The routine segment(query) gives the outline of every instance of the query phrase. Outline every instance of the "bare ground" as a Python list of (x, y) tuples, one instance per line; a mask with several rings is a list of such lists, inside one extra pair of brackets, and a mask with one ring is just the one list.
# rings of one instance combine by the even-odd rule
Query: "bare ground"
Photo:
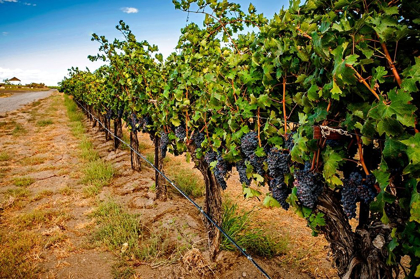
[[(130, 153), (126, 150), (114, 150), (112, 141), (105, 142), (103, 133), (91, 128), (91, 123), (85, 120), (88, 136), (102, 159), (112, 164), (117, 171), (110, 184), (102, 189), (97, 195), (86, 195), (86, 186), (82, 181), (85, 164), (80, 155), (80, 140), (72, 134), (62, 95), (56, 93), (36, 105), (29, 105), (20, 110), (0, 118), (0, 218), (0, 266), (4, 267), (0, 273), (1, 278), (206, 278), (264, 278), (259, 271), (237, 252), (222, 251), (215, 262), (209, 262), (206, 246), (206, 233), (198, 211), (178, 195), (172, 194), (167, 202), (156, 201), (153, 189), (154, 173), (151, 168), (144, 166), (141, 172), (133, 172), (130, 168)], [(279, 209), (266, 209), (258, 199), (244, 200), (240, 186), (234, 176), (228, 182), (228, 190), (224, 192), (224, 199), (229, 199), (238, 204), (241, 209), (254, 210), (253, 225), (261, 227), (275, 237), (288, 240), (289, 245), (285, 253), (272, 259), (254, 257), (272, 278), (334, 278), (335, 274), (327, 257), (327, 242), (321, 237), (312, 237), (305, 221), (300, 219), (292, 212)], [(112, 250), (103, 245), (94, 245), (92, 238), (98, 226), (98, 222), (92, 215), (100, 203), (111, 199), (122, 205), (125, 211), (136, 216), (151, 238), (156, 235), (165, 236), (159, 240), (168, 243), (165, 252), (141, 261), (132, 255), (125, 255), (122, 250)], [(193, 166), (185, 162), (185, 157), (171, 157), (166, 166), (189, 169)], [(147, 134), (139, 139), (144, 145), (144, 154), (152, 153), (152, 146)], [(38, 124), (47, 119), (51, 121), (45, 126)], [(202, 204), (202, 197), (197, 203)]]

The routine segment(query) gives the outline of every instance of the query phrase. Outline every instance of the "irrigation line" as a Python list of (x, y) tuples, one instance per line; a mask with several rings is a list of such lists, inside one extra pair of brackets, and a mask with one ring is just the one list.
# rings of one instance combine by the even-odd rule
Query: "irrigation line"
[(185, 193), (179, 188), (163, 173), (152, 163), (149, 161), (141, 154), (136, 150), (132, 148), (132, 146), (116, 135), (110, 130), (97, 118), (90, 112), (79, 102), (75, 100), (80, 107), (81, 107), (99, 123), (106, 130), (115, 138), (116, 138), (128, 147), (145, 161), (161, 175), (184, 197), (191, 203), (216, 227), (235, 247), (255, 266), (266, 278), (271, 279), (271, 277), (267, 274), (265, 270), (258, 265), (253, 258), (228, 235), (200, 206)]

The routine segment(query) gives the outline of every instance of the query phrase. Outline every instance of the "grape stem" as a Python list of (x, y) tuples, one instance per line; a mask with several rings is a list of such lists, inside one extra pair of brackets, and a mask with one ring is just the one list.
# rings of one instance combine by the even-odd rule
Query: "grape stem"
[[(382, 42), (380, 43), (385, 55), (386, 59), (393, 74), (400, 88), (401, 88), (402, 81), (394, 65), (394, 63), (391, 58), (386, 45), (386, 44)], [(379, 34), (377, 34), (377, 36), (380, 40)]]
[(355, 129), (355, 132), (357, 140), (359, 155), (360, 159), (359, 157), (360, 162), (362, 165), (364, 171), (366, 175), (368, 175), (370, 174), (365, 163), (363, 155), (363, 150), (362, 143), (360, 139), (359, 135)]
[(379, 100), (380, 100), (380, 98), (378, 94), (372, 89), (366, 81), (358, 72), (352, 65), (346, 64), (344, 65), (354, 71), (357, 78), (359, 82), (363, 83), (375, 97)]
[(262, 147), (260, 135), (260, 129), (261, 125), (260, 124), (260, 108), (258, 108), (257, 113), (257, 118), (258, 132), (258, 136), (259, 146)]
[(283, 105), (284, 123), (284, 130), (286, 138), (287, 139), (288, 139), (287, 130), (287, 122), (286, 105), (286, 75), (284, 75), (283, 80)]

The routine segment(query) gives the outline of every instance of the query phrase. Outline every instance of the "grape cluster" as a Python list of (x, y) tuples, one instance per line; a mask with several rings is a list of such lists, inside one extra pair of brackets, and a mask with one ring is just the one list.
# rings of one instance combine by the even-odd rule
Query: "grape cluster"
[(328, 139), (330, 140), (326, 140), (326, 145), (327, 145), (333, 148), (338, 147), (341, 145), (339, 141), (338, 140), (334, 140)]
[(239, 174), (240, 181), (241, 183), (246, 185), (249, 186), (251, 182), (250, 178), (249, 180), (246, 174), (246, 170), (247, 168), (244, 160), (242, 160), (236, 163), (236, 168)]
[(162, 158), (164, 158), (166, 157), (167, 147), (169, 143), (169, 138), (167, 133), (163, 132), (161, 132), (160, 136), (161, 136), (160, 140), (160, 144), (159, 148), (160, 148)]
[(149, 116), (145, 116), (142, 120), (141, 124), (142, 128), (142, 132), (147, 132), (149, 128), (147, 127), (153, 124), (152, 120)]
[(324, 184), (322, 180), (322, 176), (318, 173), (314, 173), (310, 172), (310, 163), (306, 162), (303, 170), (296, 170), (294, 174), (294, 185), (297, 189), (297, 196), (303, 206), (310, 208), (314, 208), (320, 194), (322, 193)]
[(122, 107), (118, 110), (117, 115), (117, 117), (120, 118), (122, 117), (124, 112), (124, 108)]
[(289, 134), (287, 139), (285, 143), (285, 148), (290, 151), (293, 149), (294, 145), (293, 135), (297, 132), (293, 132)]
[(108, 119), (109, 120), (113, 118), (114, 114), (113, 116), (113, 110), (112, 109), (108, 109), (106, 113), (106, 117), (105, 115), (106, 119)]
[(356, 217), (356, 203), (359, 201), (368, 204), (373, 201), (377, 194), (374, 188), (375, 181), (375, 177), (371, 174), (366, 177), (364, 182), (360, 173), (355, 171), (350, 174), (348, 178), (343, 180), (344, 185), (341, 194), (341, 200), (343, 207), (345, 213), (350, 219)]
[(211, 162), (215, 161), (217, 157), (217, 153), (211, 150), (212, 151), (207, 152), (204, 157), (205, 162), (209, 165), (211, 164)]
[(139, 121), (135, 112), (133, 112), (129, 118), (128, 120), (129, 124), (131, 127), (132, 132), (134, 132), (134, 133), (138, 131), (139, 131), (140, 125), (141, 127), (141, 122)]
[(349, 219), (357, 217), (356, 216), (356, 203), (358, 199), (358, 195), (357, 191), (358, 185), (361, 185), (362, 180), (362, 176), (357, 172), (352, 172), (349, 176), (349, 177), (350, 178), (342, 180), (344, 185), (342, 189), (341, 196), (341, 200), (343, 207), (344, 212), (347, 216)]
[(185, 139), (186, 135), (186, 131), (183, 124), (175, 128), (175, 133), (176, 137), (183, 141)]
[(284, 178), (282, 174), (280, 176), (270, 181), (270, 188), (273, 198), (274, 198), (279, 202), (283, 209), (288, 210), (289, 206), (289, 205), (286, 201), (287, 198), (291, 192), (291, 191), (284, 182)]
[(265, 162), (265, 157), (259, 157), (255, 154), (252, 154), (247, 157), (247, 158), (249, 162), (253, 167), (255, 172), (260, 175), (263, 176), (264, 176), (265, 172), (263, 166), (264, 160)]
[(265, 172), (263, 166), (264, 160), (265, 162), (265, 157), (258, 157), (255, 153), (256, 150), (258, 146), (258, 136), (256, 132), (250, 132), (248, 133), (243, 135), (241, 139), (241, 149), (242, 151), (245, 155), (247, 161), (253, 166), (254, 172), (262, 176), (264, 176)]
[(376, 180), (375, 176), (372, 174), (370, 174), (366, 176), (366, 177), (361, 186), (360, 184), (358, 188), (358, 193), (360, 200), (368, 204), (372, 201), (373, 201), (377, 194), (377, 192), (375, 188), (374, 187)]
[(272, 147), (269, 152), (267, 158), (268, 170), (268, 174), (272, 177), (277, 177), (284, 174), (288, 172), (288, 164), (289, 154), (282, 154), (276, 147)]
[(250, 155), (254, 154), (254, 153), (258, 146), (258, 136), (256, 132), (250, 132), (242, 136), (241, 141), (241, 149), (244, 154), (249, 157)]
[(228, 171), (228, 167), (226, 163), (222, 157), (220, 153), (217, 156), (217, 163), (214, 169), (213, 170), (214, 175), (217, 181), (217, 182), (222, 188), (224, 191), (227, 187), (227, 183), (226, 185), (225, 177)]
[(193, 136), (193, 140), (196, 147), (197, 148), (201, 148), (201, 145), (202, 143), (205, 139), (205, 135), (203, 133), (199, 132), (200, 133), (195, 133)]

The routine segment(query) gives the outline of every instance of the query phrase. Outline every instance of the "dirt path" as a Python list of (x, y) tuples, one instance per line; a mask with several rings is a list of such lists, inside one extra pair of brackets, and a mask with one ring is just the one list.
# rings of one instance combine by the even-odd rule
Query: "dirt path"
[[(0, 278), (232, 278), (265, 278), (247, 260), (236, 252), (223, 251), (215, 262), (209, 262), (206, 250), (206, 235), (200, 214), (186, 201), (174, 193), (167, 202), (154, 201), (154, 174), (151, 168), (144, 167), (140, 173), (131, 171), (128, 150), (113, 150), (112, 141), (105, 142), (103, 133), (98, 131), (85, 117), (81, 117), (83, 124), (77, 125), (78, 114), (70, 121), (65, 107), (62, 95), (55, 93), (51, 97), (27, 106), (0, 119), (0, 225)], [(254, 225), (272, 233), (273, 237), (283, 237), (289, 244), (285, 253), (270, 260), (260, 257), (254, 257), (273, 278), (333, 278), (334, 272), (326, 258), (326, 249), (322, 237), (312, 239), (304, 221), (295, 218), (294, 213), (276, 209), (265, 209), (258, 200), (243, 200), (239, 185), (235, 185), (234, 178), (229, 181), (228, 188), (224, 195), (245, 210), (254, 209)], [(166, 163), (166, 169), (174, 169), (183, 176), (191, 166), (181, 157), (170, 157)], [(147, 136), (141, 136), (142, 152), (148, 156), (154, 151)], [(202, 203), (202, 198), (197, 198), (198, 203)], [(189, 170), (188, 175), (195, 175)]]
[(49, 96), (55, 90), (48, 90), (50, 91), (24, 92), (25, 93), (19, 92), (15, 92), (10, 96), (6, 98), (0, 98), (0, 114), (18, 109), (19, 107), (38, 100)]

